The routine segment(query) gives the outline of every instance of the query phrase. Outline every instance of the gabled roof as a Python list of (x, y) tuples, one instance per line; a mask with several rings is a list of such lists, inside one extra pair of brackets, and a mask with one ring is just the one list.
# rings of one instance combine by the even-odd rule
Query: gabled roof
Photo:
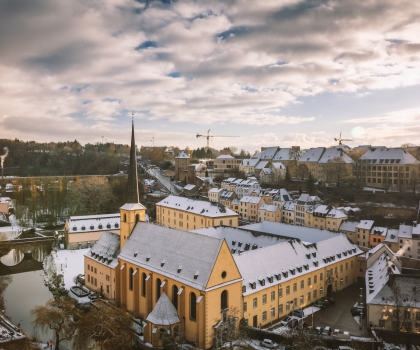
[(318, 163), (327, 163), (335, 158), (340, 158), (346, 163), (353, 163), (353, 160), (344, 152), (343, 148), (327, 148), (322, 155), (319, 160)]
[(235, 159), (233, 156), (229, 155), (221, 155), (216, 158), (217, 159)]
[(273, 158), (272, 160), (276, 162), (277, 161), (286, 161), (291, 160), (290, 153), (291, 148), (280, 148), (276, 153)]
[(204, 290), (207, 285), (209, 279), (223, 242), (223, 239), (202, 235), (189, 231), (180, 230), (139, 221), (134, 228), (123, 247), (118, 257), (120, 259), (154, 272), (161, 274), (197, 289)]
[(185, 151), (182, 150), (176, 157), (177, 158), (190, 158)]
[(366, 229), (370, 230), (373, 226), (374, 224), (374, 220), (361, 220), (359, 224), (356, 227), (356, 228), (361, 229)]
[(339, 228), (339, 231), (356, 232), (356, 227), (361, 223), (358, 221), (354, 221), (346, 220), (342, 222)]
[(272, 167), (276, 169), (286, 169), (286, 167), (281, 163), (272, 163)]
[(118, 265), (117, 257), (120, 251), (120, 235), (112, 232), (106, 231), (102, 235), (96, 242), (92, 248), (85, 254), (85, 256), (102, 264), (109, 267), (114, 268)]
[(274, 156), (276, 153), (278, 149), (278, 147), (274, 146), (276, 147), (267, 147), (267, 149), (259, 153), (252, 158), (257, 158), (261, 160), (271, 160)]
[(321, 147), (317, 148), (312, 148), (307, 151), (298, 161), (299, 162), (318, 162), (322, 155), (325, 150), (325, 148), (324, 147)]
[(151, 323), (155, 325), (171, 325), (179, 323), (180, 321), (177, 310), (164, 292), (163, 291), (160, 297), (152, 311), (147, 317), (146, 320)]
[(114, 214), (108, 214), (85, 216), (72, 216), (68, 219), (68, 223), (69, 233), (73, 233), (86, 232), (107, 230), (111, 229), (115, 229), (119, 230), (120, 220), (120, 216), (119, 212)]
[(140, 203), (127, 203), (120, 207), (120, 209), (121, 209), (129, 211), (132, 210), (146, 209), (147, 208)]
[(272, 175), (273, 173), (272, 169), (270, 168), (263, 168), (261, 171), (266, 175)]
[(291, 200), (291, 196), (290, 195), (285, 188), (281, 188), (279, 191), (279, 193), (274, 197), (274, 201), (278, 201), (282, 202), (285, 201), (289, 201)]
[[(308, 273), (317, 270), (346, 259), (350, 256), (362, 253), (355, 245), (351, 244), (345, 235), (340, 235), (335, 237), (320, 241), (314, 244), (308, 244), (295, 240), (277, 244), (258, 249), (245, 252), (239, 255), (234, 255), (234, 259), (243, 278), (243, 286), (246, 286), (246, 291), (242, 295), (248, 295), (259, 291), (285, 282), (286, 281)], [(256, 283), (256, 289), (250, 288), (252, 283)], [(274, 275), (281, 275), (280, 281)], [(266, 280), (264, 284), (259, 283), (262, 280)], [(269, 277), (274, 277), (270, 283)], [(297, 268), (302, 268), (301, 273)], [(288, 272), (287, 276), (282, 273)], [(290, 273), (292, 269), (295, 274)], [(315, 252), (315, 256), (311, 255)], [(334, 260), (330, 259), (334, 256)]]
[(258, 163), (259, 159), (244, 159), (241, 165), (244, 166), (250, 166), (250, 167), (254, 166)]
[(266, 204), (261, 204), (258, 209), (259, 210), (264, 210), (270, 212), (277, 212), (275, 211), (280, 210), (277, 206)]
[(238, 216), (239, 215), (223, 205), (219, 203), (193, 199), (185, 197), (171, 195), (156, 204), (167, 208), (171, 208), (193, 213), (202, 215), (208, 217)]
[(281, 209), (289, 211), (294, 211), (295, 203), (296, 202), (291, 201), (287, 201), (283, 206), (283, 208)]
[(419, 164), (415, 157), (414, 157), (403, 149), (401, 148), (390, 148), (380, 147), (376, 148), (372, 147), (372, 148), (368, 150), (365, 154), (361, 156), (360, 160), (366, 160), (368, 164), (387, 165), (396, 164), (394, 165), (401, 164)]
[(240, 202), (247, 203), (251, 203), (256, 204), (260, 202), (261, 198), (262, 197), (254, 196), (243, 196), (240, 200)]
[(384, 242), (394, 243), (398, 243), (399, 235), (399, 230), (397, 229), (388, 229), (386, 238), (385, 238)]
[(259, 170), (264, 168), (269, 162), (270, 161), (261, 161), (255, 166), (255, 170)]

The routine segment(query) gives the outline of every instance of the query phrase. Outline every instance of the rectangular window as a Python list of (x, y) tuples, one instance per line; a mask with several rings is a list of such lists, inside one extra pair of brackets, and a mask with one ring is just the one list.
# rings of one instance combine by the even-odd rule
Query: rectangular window
[(286, 302), (286, 312), (290, 311), (290, 303), (288, 302)]
[(90, 275), (88, 275), (88, 281), (90, 284)]
[(275, 291), (272, 291), (271, 294), (271, 299), (272, 301), (275, 300)]
[(262, 320), (265, 321), (267, 320), (267, 313), (265, 310), (262, 315)]
[(275, 310), (273, 307), (271, 310), (271, 318), (274, 318), (275, 316)]
[(300, 305), (303, 305), (304, 301), (304, 296), (300, 296)]
[(340, 272), (343, 272), (343, 265), (341, 263), (340, 268)]
[(107, 285), (107, 294), (109, 294), (109, 285)]
[(297, 290), (297, 283), (294, 283), (293, 286), (293, 292), (296, 292)]
[(278, 297), (281, 298), (282, 298), (283, 293), (283, 289), (281, 287), (278, 291)]
[(308, 296), (306, 297), (308, 297), (307, 301), (309, 302), (311, 299), (311, 292), (308, 292)]
[(348, 270), (348, 262), (346, 262), (346, 270)]
[(317, 282), (317, 275), (316, 275), (312, 278), (314, 278), (314, 284), (318, 283)]
[(280, 304), (278, 308), (278, 313), (280, 316), (283, 312), (283, 304)]
[(317, 290), (314, 290), (313, 293), (313, 299), (316, 299), (317, 297)]
[(323, 281), (323, 273), (320, 273), (320, 281)]
[(106, 275), (106, 281), (110, 281), (110, 276), (108, 275)]
[(286, 286), (286, 294), (289, 295), (290, 293), (290, 286)]
[(265, 304), (266, 304), (267, 300), (267, 296), (268, 295), (264, 294), (262, 299), (262, 303)]
[(94, 268), (94, 273), (97, 274), (97, 268)]
[(308, 286), (311, 286), (311, 278), (308, 278)]
[(88, 263), (88, 270), (90, 270), (90, 265)]
[(247, 312), (247, 304), (245, 301), (243, 304), (243, 311), (246, 312)]
[(256, 308), (257, 306), (257, 298), (254, 298), (253, 301), (253, 308)]
[(304, 281), (302, 280), (300, 284), (300, 288), (303, 289), (304, 287)]
[(97, 279), (95, 277), (95, 286), (97, 286)]
[(353, 268), (353, 261), (351, 261), (351, 268)]

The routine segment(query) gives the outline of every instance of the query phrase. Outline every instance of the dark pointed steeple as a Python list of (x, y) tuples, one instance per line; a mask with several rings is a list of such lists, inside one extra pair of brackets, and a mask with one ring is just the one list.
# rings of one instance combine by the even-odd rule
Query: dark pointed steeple
[(136, 149), (134, 133), (134, 121), (132, 121), (132, 133), (131, 142), (130, 157), (130, 161), (126, 191), (126, 203), (139, 203), (138, 177), (137, 176), (137, 164)]

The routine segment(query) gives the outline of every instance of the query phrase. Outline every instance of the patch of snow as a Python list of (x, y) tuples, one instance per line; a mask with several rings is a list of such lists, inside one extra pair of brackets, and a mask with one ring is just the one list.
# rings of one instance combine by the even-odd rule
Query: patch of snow
[(149, 347), (153, 347), (153, 345), (151, 343), (147, 342), (144, 344)]
[(84, 274), (84, 254), (86, 254), (89, 248), (84, 249), (72, 250), (60, 250), (57, 252), (51, 252), (57, 269), (57, 274), (62, 274), (63, 276), (65, 287), (68, 290), (75, 285), (74, 278), (80, 274)]
[(304, 316), (307, 317), (312, 315), (312, 313), (314, 313), (322, 309), (314, 306), (310, 306), (308, 307), (304, 309), (303, 308)]

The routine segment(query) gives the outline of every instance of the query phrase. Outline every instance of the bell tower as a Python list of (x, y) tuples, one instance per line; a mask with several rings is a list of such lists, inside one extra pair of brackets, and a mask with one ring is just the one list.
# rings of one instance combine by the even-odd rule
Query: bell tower
[(121, 251), (126, 241), (130, 235), (135, 225), (139, 221), (145, 221), (146, 209), (142, 204), (138, 203), (127, 203), (120, 208), (120, 249)]

